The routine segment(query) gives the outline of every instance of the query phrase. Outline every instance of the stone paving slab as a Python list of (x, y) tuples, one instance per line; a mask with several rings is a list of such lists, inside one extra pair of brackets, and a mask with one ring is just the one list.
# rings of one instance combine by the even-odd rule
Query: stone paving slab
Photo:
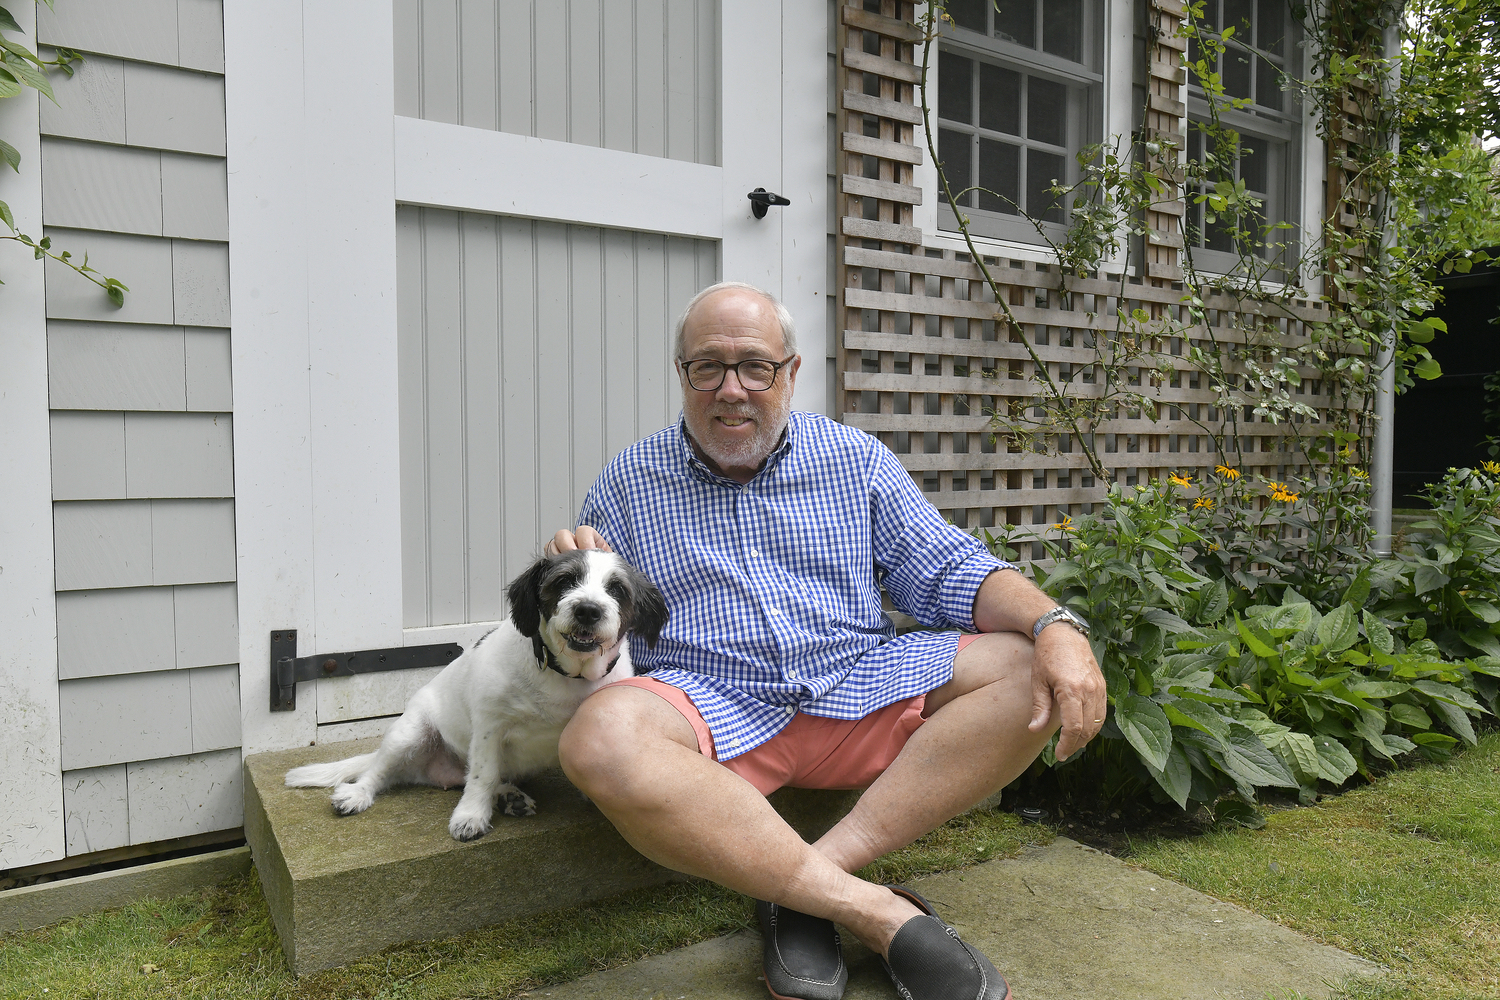
[[(1261, 1000), (1268, 992), (1294, 989), (1311, 998), (1327, 997), (1331, 985), (1349, 977), (1379, 974), (1379, 966), (1334, 948), (1316, 943), (1259, 916), (1164, 879), (1063, 837), (1048, 847), (1028, 850), (1021, 856), (922, 881), (915, 886), (965, 938), (985, 952), (1008, 979), (1017, 1000)], [(538, 1000), (761, 1000), (768, 996), (760, 976), (760, 935), (746, 930), (570, 983), (531, 991)], [(851, 975), (846, 1000), (890, 1000), (895, 995), (878, 959), (844, 934)]]

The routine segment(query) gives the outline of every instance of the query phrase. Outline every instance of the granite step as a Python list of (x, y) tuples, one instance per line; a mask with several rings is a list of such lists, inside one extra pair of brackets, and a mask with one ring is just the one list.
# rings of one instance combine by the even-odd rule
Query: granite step
[[(560, 772), (551, 772), (520, 784), (538, 803), (535, 817), (497, 817), (493, 832), (470, 843), (458, 843), (447, 833), (447, 821), (462, 791), (410, 786), (382, 794), (365, 813), (340, 818), (332, 810), (327, 789), (287, 789), (282, 781), (287, 770), (298, 765), (339, 759), (375, 749), (378, 738), (252, 755), (245, 760), (245, 833), (281, 943), (293, 971), (301, 974), (340, 965), (400, 942), (446, 937), (513, 917), (559, 909), (683, 877), (638, 855)], [(817, 838), (851, 808), (858, 793), (784, 789), (770, 801), (806, 839)]]

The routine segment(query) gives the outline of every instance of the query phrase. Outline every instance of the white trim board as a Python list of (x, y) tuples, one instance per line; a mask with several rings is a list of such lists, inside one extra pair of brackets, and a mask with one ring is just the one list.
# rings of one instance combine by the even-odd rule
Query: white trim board
[[(55, 601), (46, 330), (43, 264), (18, 243), (0, 244), (0, 313), (4, 318), (4, 364), (0, 366), (0, 425), (5, 431), (5, 447), (0, 450), (0, 599), (0, 760), (6, 762), (0, 777), (0, 870), (63, 858), (65, 851), (63, 821)], [(0, 133), (12, 141), (23, 157), (19, 174), (0, 167), (0, 198), (8, 202), (20, 231), (42, 237), (42, 188), (38, 93), (30, 90), (0, 103)], [(19, 23), (34, 37), (35, 4), (15, 5)], [(84, 282), (80, 276), (65, 273), (62, 280)]]
[(723, 171), (720, 167), (400, 116), (394, 116), (395, 201), (407, 204), (719, 240), (723, 233)]

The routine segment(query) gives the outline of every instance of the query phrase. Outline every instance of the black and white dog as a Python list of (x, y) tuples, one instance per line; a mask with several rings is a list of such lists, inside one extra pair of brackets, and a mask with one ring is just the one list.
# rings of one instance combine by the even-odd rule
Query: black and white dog
[(412, 696), (402, 716), (391, 727), (377, 751), (340, 761), (294, 768), (284, 779), (289, 787), (333, 787), (332, 806), (343, 816), (367, 810), (381, 791), (396, 784), (464, 785), (464, 792), (448, 823), (451, 836), (465, 842), (489, 833), (498, 799), (508, 816), (534, 815), (536, 802), (512, 783), (558, 764), (559, 735), (585, 697), (606, 684), (633, 675), (626, 637), (632, 631), (652, 647), (669, 617), (658, 588), (617, 555), (600, 550), (578, 550), (540, 559), (507, 587), (511, 620), (486, 635)]

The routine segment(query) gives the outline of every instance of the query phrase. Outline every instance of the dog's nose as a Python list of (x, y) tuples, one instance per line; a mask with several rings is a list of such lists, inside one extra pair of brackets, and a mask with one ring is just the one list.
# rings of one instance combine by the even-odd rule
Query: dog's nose
[(603, 615), (603, 608), (595, 602), (584, 601), (576, 605), (573, 611), (573, 617), (576, 623), (581, 626), (591, 626), (599, 622)]

